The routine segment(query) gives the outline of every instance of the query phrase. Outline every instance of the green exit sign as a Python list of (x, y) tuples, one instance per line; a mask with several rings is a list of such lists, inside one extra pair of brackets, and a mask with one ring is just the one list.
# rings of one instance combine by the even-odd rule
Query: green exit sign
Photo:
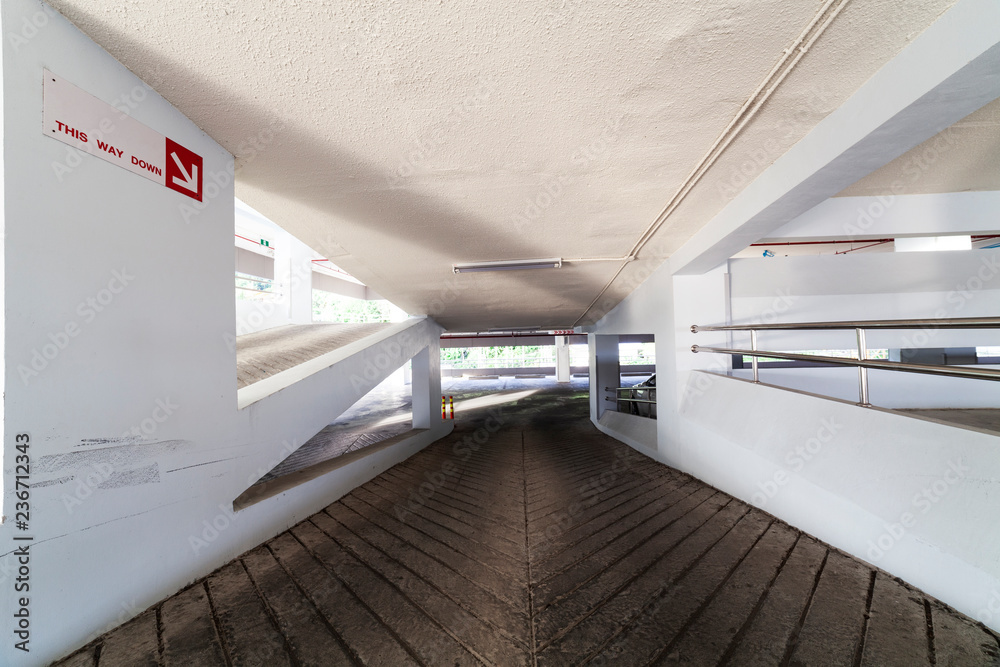
[(268, 240), (262, 239), (261, 238), (260, 245), (261, 245), (265, 247), (270, 247), (270, 244)]

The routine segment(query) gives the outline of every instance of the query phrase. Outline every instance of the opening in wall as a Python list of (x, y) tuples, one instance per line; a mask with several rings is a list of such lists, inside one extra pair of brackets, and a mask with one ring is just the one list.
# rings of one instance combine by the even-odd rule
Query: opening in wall
[(234, 509), (239, 510), (313, 479), (407, 438), (426, 429), (414, 428), (411, 359), (339, 415), (333, 416), (330, 423), (300, 446), (287, 442), (278, 450), (272, 467), (238, 497), (234, 501)]
[(236, 233), (235, 238), (235, 287), (237, 300), (273, 300), (277, 295), (275, 288), (275, 267), (274, 252), (270, 241), (263, 239), (256, 241), (250, 237)]
[[(376, 323), (398, 322), (406, 319), (406, 313), (385, 299), (378, 299), (372, 300), (347, 296), (315, 287), (312, 291), (312, 309), (314, 322)], [(364, 290), (364, 285), (358, 288)]]
[(616, 402), (615, 411), (641, 417), (656, 419), (656, 361), (654, 336), (649, 336), (621, 336), (619, 340), (619, 369), (620, 379), (615, 396)]

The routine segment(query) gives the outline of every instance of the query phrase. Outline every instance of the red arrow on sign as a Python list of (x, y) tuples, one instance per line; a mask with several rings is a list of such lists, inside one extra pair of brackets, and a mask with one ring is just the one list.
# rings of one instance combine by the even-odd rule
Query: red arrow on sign
[(203, 172), (203, 161), (202, 157), (168, 138), (166, 140), (166, 157), (165, 166), (166, 186), (201, 202), (202, 198)]

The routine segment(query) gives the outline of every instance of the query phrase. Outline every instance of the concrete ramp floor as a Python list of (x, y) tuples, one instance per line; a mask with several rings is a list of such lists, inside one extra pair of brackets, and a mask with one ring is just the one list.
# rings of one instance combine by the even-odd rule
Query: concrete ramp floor
[(241, 388), (378, 332), (392, 325), (388, 323), (323, 323), (317, 324), (283, 326), (237, 337), (236, 342), (237, 364), (237, 385)]
[(902, 413), (928, 418), (941, 422), (958, 425), (995, 433), (1000, 433), (1000, 409), (990, 408), (985, 409), (981, 408), (966, 409), (954, 408), (947, 408), (943, 409), (900, 409)]
[(123, 665), (610, 665), (982, 665), (997, 664), (997, 636), (928, 596), (695, 479), (657, 463), (595, 430), (586, 418), (587, 393), (571, 389), (551, 389), (461, 413), (456, 432), (103, 637), (60, 664), (111, 667)]

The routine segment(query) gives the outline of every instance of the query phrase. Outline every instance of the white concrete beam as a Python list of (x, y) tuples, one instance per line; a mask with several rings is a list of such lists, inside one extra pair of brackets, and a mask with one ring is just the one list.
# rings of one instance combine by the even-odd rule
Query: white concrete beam
[(904, 236), (933, 236), (949, 234), (992, 234), (1000, 231), (1000, 221), (995, 213), (1000, 209), (1000, 191), (938, 193), (830, 198), (769, 234), (767, 239), (811, 240), (881, 238)]
[(323, 273), (312, 271), (311, 289), (316, 289), (338, 295), (358, 299), (367, 299), (366, 286)]
[(888, 63), (839, 108), (818, 124), (810, 133), (776, 161), (670, 258), (670, 271), (676, 274), (692, 274), (706, 272), (756, 241), (993, 100), (1000, 96), (1000, 4), (991, 0), (962, 0)]
[(434, 428), (440, 421), (437, 415), (438, 402), (441, 390), (440, 349), (435, 340), (430, 345), (412, 357), (411, 391), (412, 395), (412, 424), (414, 429), (423, 429)]
[(557, 382), (562, 383), (568, 383), (571, 379), (570, 354), (570, 350), (568, 345), (567, 336), (555, 336), (556, 350), (556, 372)]

